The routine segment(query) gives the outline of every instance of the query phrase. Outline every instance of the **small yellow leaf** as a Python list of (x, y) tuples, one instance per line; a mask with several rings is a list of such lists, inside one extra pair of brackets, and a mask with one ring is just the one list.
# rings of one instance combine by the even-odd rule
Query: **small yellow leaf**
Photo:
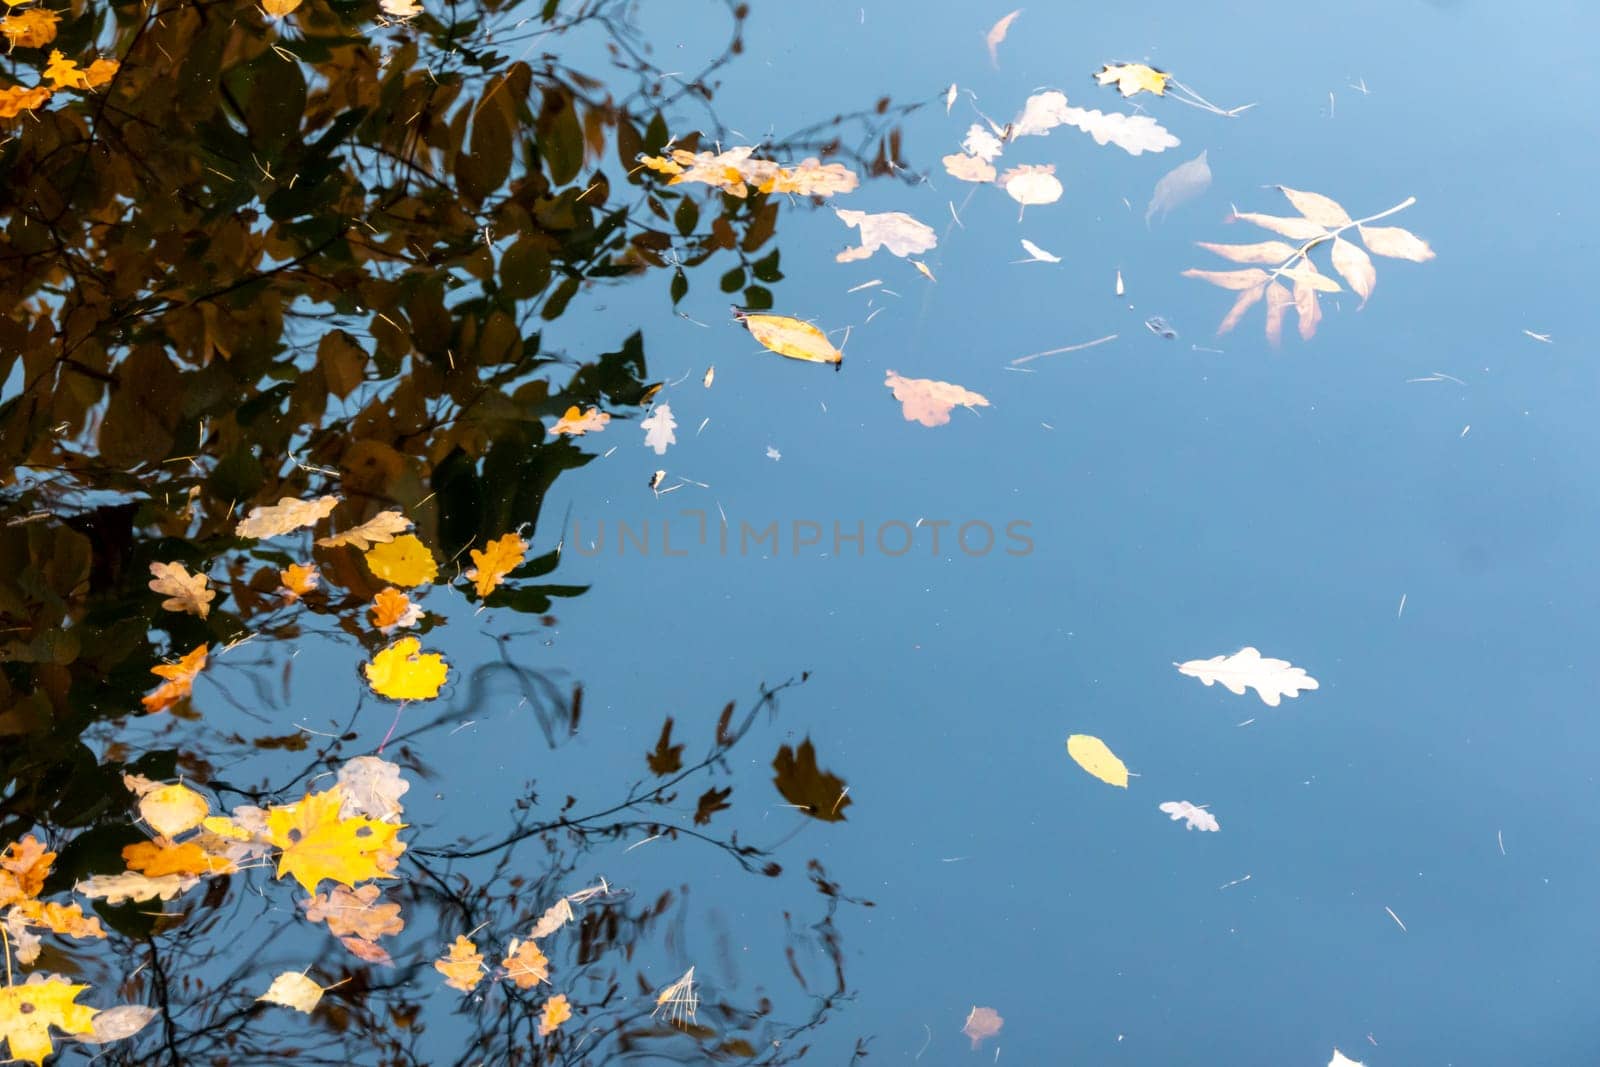
[(736, 311), (734, 316), (744, 323), (756, 340), (770, 351), (793, 359), (817, 362), (838, 364), (842, 362), (843, 354), (831, 344), (822, 330), (812, 324), (786, 316), (759, 314), (748, 314)]
[(414, 637), (405, 637), (377, 653), (363, 669), (373, 690), (379, 695), (398, 700), (422, 700), (435, 698), (446, 681), (448, 666), (441, 655), (433, 653), (420, 653), (420, 641)]
[(1147, 91), (1157, 95), (1164, 95), (1170, 75), (1143, 64), (1106, 64), (1095, 74), (1099, 85), (1115, 84), (1125, 98), (1141, 91)]
[(542, 1015), (538, 1031), (541, 1036), (546, 1036), (559, 1028), (561, 1024), (571, 1018), (571, 1009), (566, 996), (562, 994), (557, 994), (545, 1002), (542, 1009)]
[(295, 11), (300, 5), (303, 0), (261, 0), (262, 6), (267, 15), (274, 18), (283, 18)]
[(468, 992), (475, 987), (482, 978), (483, 968), (483, 958), (473, 943), (465, 936), (458, 935), (447, 954), (434, 962), (435, 969), (445, 976), (446, 984), (463, 992)]
[(285, 972), (274, 979), (266, 993), (255, 999), (292, 1008), (308, 1014), (313, 1011), (325, 991), (319, 984), (299, 972)]
[(1126, 767), (1098, 737), (1074, 734), (1069, 737), (1067, 744), (1068, 753), (1082, 768), (1092, 775), (1109, 784), (1127, 789), (1129, 775)]
[(209, 808), (206, 799), (198, 793), (179, 783), (160, 787), (144, 795), (139, 804), (140, 815), (158, 834), (170, 838), (198, 826), (206, 817)]
[(512, 939), (508, 946), (507, 955), (502, 962), (508, 976), (519, 989), (528, 989), (548, 980), (549, 960), (535, 942)]
[(310, 592), (318, 586), (321, 577), (315, 564), (293, 564), (287, 568), (280, 571), (279, 575), (285, 597), (292, 601), (297, 600)]
[(367, 551), (364, 557), (371, 572), (380, 579), (401, 587), (413, 587), (433, 581), (438, 573), (437, 562), (429, 549), (413, 534), (403, 534), (386, 543), (380, 544)]
[(471, 549), (469, 554), (474, 566), (465, 572), (465, 578), (475, 581), (475, 589), (480, 598), (486, 597), (496, 588), (504, 582), (506, 576), (523, 562), (528, 546), (519, 536), (513, 533), (508, 533), (488, 543), (484, 550)]
[(579, 436), (589, 432), (601, 432), (610, 420), (610, 415), (601, 411), (596, 407), (591, 407), (586, 414), (577, 406), (570, 406), (552, 428), (551, 432), (558, 435), (568, 435)]
[(185, 655), (175, 664), (160, 664), (150, 669), (152, 673), (167, 680), (141, 699), (147, 711), (154, 713), (166, 709), (191, 694), (193, 682), (207, 662), (208, 645), (202, 644)]

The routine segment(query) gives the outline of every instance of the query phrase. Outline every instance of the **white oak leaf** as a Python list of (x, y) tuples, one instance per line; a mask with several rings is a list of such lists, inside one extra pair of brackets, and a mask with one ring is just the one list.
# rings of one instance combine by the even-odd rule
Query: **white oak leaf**
[(1248, 646), (1231, 655), (1220, 655), (1204, 660), (1192, 660), (1177, 665), (1180, 673), (1200, 680), (1207, 686), (1219, 683), (1236, 695), (1243, 695), (1247, 688), (1254, 688), (1264, 703), (1275, 708), (1283, 697), (1296, 698), (1302, 690), (1317, 690), (1321, 684), (1301, 668), (1292, 666), (1288, 661), (1262, 656), (1256, 648)]
[(1186, 830), (1218, 831), (1220, 826), (1215, 816), (1201, 807), (1186, 801), (1173, 801), (1160, 804), (1158, 809), (1167, 814), (1172, 821), (1184, 820)]
[(668, 447), (676, 443), (675, 431), (677, 424), (667, 403), (658, 404), (653, 413), (639, 424), (646, 434), (645, 446), (652, 449), (659, 455), (664, 453)]

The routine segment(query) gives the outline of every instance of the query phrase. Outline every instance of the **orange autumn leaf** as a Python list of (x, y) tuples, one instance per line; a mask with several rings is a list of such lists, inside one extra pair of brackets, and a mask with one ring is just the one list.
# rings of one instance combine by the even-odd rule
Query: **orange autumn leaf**
[(36, 897), (42, 889), (57, 853), (47, 850), (37, 838), (30, 834), (8, 845), (0, 854), (0, 908)]
[(321, 577), (315, 564), (294, 564), (279, 572), (284, 597), (292, 601), (300, 599), (318, 586)]
[(160, 839), (125, 846), (121, 852), (128, 869), (156, 878), (166, 875), (200, 875), (233, 872), (237, 867), (231, 860), (210, 854), (193, 842), (178, 844)]
[(166, 709), (191, 694), (193, 682), (207, 662), (208, 645), (202, 644), (185, 655), (177, 662), (172, 664), (160, 664), (150, 669), (152, 673), (167, 680), (161, 685), (141, 699), (146, 710), (153, 713)]
[(0, 23), (0, 34), (4, 35), (13, 47), (39, 48), (56, 38), (59, 13), (41, 8), (34, 8), (7, 15)]
[(19, 86), (12, 86), (0, 90), (0, 119), (14, 118), (25, 111), (33, 111), (48, 101), (52, 94), (51, 89), (41, 86), (25, 89)]
[(890, 369), (886, 376), (885, 385), (892, 390), (895, 399), (901, 402), (904, 418), (929, 427), (949, 424), (951, 410), (958, 405), (970, 408), (989, 406), (989, 401), (982, 395), (951, 383), (929, 379), (904, 378)]
[(216, 594), (214, 590), (207, 588), (209, 578), (204, 574), (191, 574), (181, 562), (153, 562), (148, 567), (154, 579), (147, 584), (151, 590), (168, 597), (161, 605), (165, 610), (184, 612), (206, 618)]
[(98, 918), (84, 915), (79, 904), (65, 905), (52, 902), (27, 901), (17, 906), (17, 910), (29, 925), (46, 928), (57, 934), (77, 938), (92, 938), (105, 939), (107, 935)]
[(364, 817), (340, 818), (340, 812), (345, 800), (344, 790), (337, 786), (324, 792), (306, 795), (300, 802), (268, 808), (266, 823), (271, 844), (281, 848), (276, 877), (292, 876), (309, 892), (315, 893), (321, 881), (330, 880), (349, 886), (371, 879), (392, 877), (387, 870), (405, 847), (396, 837), (405, 824), (387, 823)]
[(401, 932), (405, 925), (399, 903), (379, 903), (380, 886), (369, 883), (353, 889), (339, 886), (326, 893), (315, 894), (311, 900), (302, 902), (308, 921), (326, 923), (330, 932), (336, 936), (350, 936), (371, 942), (377, 941), (380, 937)]
[(521, 989), (528, 989), (548, 980), (549, 960), (533, 940), (523, 941), (515, 938), (508, 944), (508, 953), (502, 962), (509, 979)]
[(572, 1012), (566, 996), (562, 994), (557, 994), (544, 1003), (538, 1032), (540, 1036), (546, 1036), (556, 1030), (563, 1023), (571, 1018)]
[(469, 554), (475, 566), (466, 571), (465, 577), (475, 582), (475, 589), (480, 598), (485, 597), (502, 583), (507, 575), (523, 562), (528, 546), (520, 537), (512, 533), (508, 533), (487, 544), (485, 550), (472, 549)]
[(551, 432), (558, 435), (569, 435), (578, 436), (590, 432), (598, 432), (603, 431), (610, 420), (610, 415), (593, 406), (585, 413), (577, 406), (571, 406), (554, 425)]
[(445, 977), (447, 985), (463, 992), (469, 992), (481, 981), (483, 970), (483, 958), (473, 943), (464, 935), (458, 935), (447, 954), (435, 961), (434, 968)]
[(98, 88), (110, 82), (120, 66), (116, 60), (97, 59), (86, 69), (80, 69), (75, 61), (68, 60), (60, 50), (51, 50), (43, 75), (53, 83), (55, 89), (75, 89), (86, 90)]
[(386, 634), (397, 628), (408, 628), (417, 624), (424, 614), (423, 609), (406, 595), (393, 587), (386, 587), (376, 595), (370, 610), (371, 621), (378, 630)]

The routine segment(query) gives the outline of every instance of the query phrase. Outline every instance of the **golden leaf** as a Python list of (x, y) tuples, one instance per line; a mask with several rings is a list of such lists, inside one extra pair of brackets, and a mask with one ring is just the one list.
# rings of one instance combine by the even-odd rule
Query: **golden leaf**
[(538, 1032), (540, 1036), (546, 1036), (558, 1029), (562, 1023), (571, 1018), (572, 1012), (566, 996), (562, 994), (557, 994), (546, 1001), (543, 1006)]
[(172, 664), (160, 664), (150, 669), (152, 673), (167, 680), (141, 699), (146, 710), (153, 713), (166, 709), (192, 693), (192, 683), (207, 663), (208, 645), (202, 644), (185, 655), (177, 662)]
[(388, 633), (397, 628), (408, 628), (416, 625), (424, 615), (421, 606), (411, 601), (407, 595), (392, 587), (386, 587), (375, 596), (370, 612), (372, 623), (380, 632)]
[(465, 578), (474, 581), (477, 594), (480, 598), (487, 597), (492, 591), (503, 583), (507, 575), (523, 562), (528, 546), (517, 534), (507, 533), (487, 544), (484, 550), (471, 549), (469, 555), (474, 565), (465, 572)]
[(791, 168), (778, 168), (774, 174), (758, 182), (758, 191), (765, 193), (795, 194), (800, 196), (823, 197), (853, 191), (859, 184), (858, 176), (848, 168), (838, 163), (823, 164), (816, 158), (812, 157)]
[(139, 802), (140, 813), (148, 825), (161, 836), (171, 838), (201, 824), (208, 814), (208, 803), (203, 796), (181, 784), (162, 786), (145, 794)]
[(1143, 64), (1105, 64), (1096, 74), (1097, 83), (1102, 86), (1115, 84), (1125, 98), (1144, 90), (1156, 95), (1164, 95), (1170, 75)]
[(309, 593), (319, 585), (320, 575), (316, 566), (309, 564), (293, 564), (279, 572), (280, 581), (286, 598), (294, 602)]
[(235, 534), (240, 537), (259, 539), (280, 535), (311, 526), (330, 515), (339, 502), (339, 497), (332, 495), (326, 495), (314, 500), (305, 501), (283, 496), (276, 505), (253, 507), (244, 519), (237, 524)]
[(59, 13), (42, 8), (33, 8), (6, 16), (0, 23), (0, 33), (5, 36), (13, 47), (37, 48), (49, 43), (56, 38)]
[(1334, 200), (1321, 194), (1292, 189), (1284, 186), (1278, 186), (1279, 190), (1286, 196), (1297, 211), (1307, 219), (1327, 229), (1337, 229), (1351, 224), (1352, 220), (1344, 208)]
[(41, 86), (25, 89), (19, 86), (12, 86), (0, 90), (0, 119), (14, 118), (24, 111), (33, 111), (48, 101), (52, 94), (51, 89)]
[(435, 699), (447, 678), (449, 668), (440, 654), (421, 653), (419, 639), (412, 637), (405, 637), (377, 653), (363, 669), (371, 687), (379, 695), (398, 700)]
[(767, 349), (781, 355), (798, 360), (838, 364), (842, 362), (843, 354), (831, 344), (823, 331), (809, 323), (786, 316), (742, 313), (736, 310), (735, 315), (747, 328), (755, 339)]
[(377, 941), (380, 937), (401, 932), (405, 926), (399, 903), (378, 903), (380, 887), (370, 883), (354, 889), (336, 887), (326, 894), (319, 893), (303, 903), (308, 921), (326, 923), (330, 932), (336, 936), (351, 936), (369, 941)]
[(107, 936), (98, 918), (84, 915), (79, 904), (65, 905), (57, 903), (32, 900), (19, 903), (13, 910), (24, 918), (29, 925), (45, 928), (55, 933), (76, 938), (96, 938), (103, 939)]
[(262, 6), (267, 15), (274, 18), (283, 18), (298, 8), (303, 0), (261, 0)]
[(97, 59), (85, 70), (80, 70), (75, 62), (67, 59), (60, 50), (52, 50), (43, 73), (45, 77), (52, 82), (55, 89), (77, 89), (86, 90), (100, 87), (110, 82), (117, 72), (119, 65), (115, 60)]
[(318, 539), (315, 544), (320, 547), (337, 547), (348, 544), (364, 552), (371, 548), (374, 544), (387, 543), (394, 540), (396, 536), (412, 527), (413, 522), (398, 511), (388, 510), (379, 513), (364, 523), (333, 535)]
[(186, 612), (206, 619), (216, 594), (214, 590), (207, 588), (208, 578), (203, 574), (190, 574), (181, 562), (164, 563), (155, 561), (148, 566), (154, 579), (148, 583), (150, 590), (168, 597), (161, 605), (165, 610)]
[(458, 935), (446, 955), (436, 960), (434, 964), (435, 969), (445, 976), (447, 985), (463, 992), (469, 992), (481, 981), (483, 970), (483, 958), (475, 946), (466, 936)]
[(1259, 243), (1240, 245), (1217, 244), (1206, 242), (1196, 242), (1198, 247), (1203, 248), (1231, 261), (1240, 263), (1281, 264), (1296, 254), (1297, 249), (1285, 243), (1276, 241), (1268, 241)]
[(191, 842), (176, 844), (167, 839), (135, 843), (123, 848), (121, 854), (129, 869), (156, 878), (167, 875), (201, 875), (232, 872), (238, 868), (231, 860), (208, 853), (198, 844)]
[(55, 1050), (48, 1031), (51, 1025), (68, 1034), (78, 1035), (92, 1032), (95, 1009), (73, 1003), (87, 985), (72, 984), (60, 976), (33, 974), (25, 984), (0, 988), (0, 1036), (8, 1041), (10, 1059), (28, 1061), (38, 1065)]
[(930, 427), (948, 424), (953, 407), (959, 405), (969, 408), (989, 406), (989, 401), (982, 395), (951, 383), (929, 379), (906, 379), (890, 369), (886, 375), (885, 385), (891, 389), (896, 400), (901, 401), (904, 418)]
[(509, 944), (507, 954), (502, 963), (507, 972), (507, 976), (518, 988), (526, 990), (548, 980), (549, 960), (533, 940), (523, 941), (513, 938)]
[(47, 850), (37, 838), (30, 834), (0, 850), (0, 909), (36, 897), (41, 891), (57, 853)]
[(319, 984), (298, 972), (285, 972), (275, 977), (267, 991), (255, 999), (292, 1008), (308, 1014), (313, 1011), (325, 991)]
[(978, 157), (961, 153), (943, 156), (942, 162), (946, 170), (951, 176), (963, 181), (983, 183), (993, 181), (998, 173), (992, 164)]
[(378, 578), (394, 585), (408, 588), (431, 582), (437, 577), (438, 570), (437, 563), (430, 550), (414, 534), (402, 534), (365, 552), (364, 557), (371, 572)]
[(325, 792), (307, 795), (299, 802), (267, 809), (267, 831), (272, 843), (282, 849), (275, 877), (290, 875), (308, 892), (315, 893), (321, 881), (328, 880), (351, 886), (358, 882), (389, 876), (383, 863), (385, 855), (396, 856), (405, 846), (396, 837), (403, 824), (388, 823), (363, 817), (341, 818), (340, 813), (345, 798), (343, 788), (337, 786)]
[(134, 872), (125, 872), (114, 875), (95, 875), (77, 884), (75, 890), (87, 897), (106, 900), (110, 905), (128, 901), (145, 902), (156, 899), (169, 900), (197, 884), (197, 877), (172, 874), (152, 877)]
[(1129, 775), (1126, 767), (1098, 737), (1075, 734), (1069, 737), (1067, 744), (1069, 754), (1085, 771), (1109, 784), (1127, 789)]
[(567, 435), (580, 436), (588, 432), (602, 432), (610, 420), (610, 415), (601, 411), (596, 407), (591, 407), (587, 413), (582, 412), (581, 408), (575, 405), (569, 407), (560, 419), (553, 426), (551, 432), (558, 435)]
[(1403, 228), (1360, 226), (1358, 230), (1364, 243), (1372, 253), (1387, 257), (1405, 259), (1416, 262), (1423, 262), (1433, 259), (1435, 255), (1428, 243)]

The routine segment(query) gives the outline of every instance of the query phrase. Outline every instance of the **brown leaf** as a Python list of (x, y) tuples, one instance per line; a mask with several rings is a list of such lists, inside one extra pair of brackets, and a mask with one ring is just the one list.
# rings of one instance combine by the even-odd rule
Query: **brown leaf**
[(1269, 241), (1243, 245), (1220, 244), (1198, 241), (1196, 245), (1234, 262), (1242, 263), (1281, 264), (1296, 254), (1297, 249), (1285, 243), (1276, 241)]
[(392, 958), (389, 952), (377, 943), (361, 938), (353, 936), (346, 936), (339, 938), (342, 945), (353, 954), (365, 962), (388, 966), (393, 964)]
[(1334, 268), (1345, 280), (1353, 291), (1361, 297), (1363, 307), (1376, 285), (1376, 271), (1371, 259), (1361, 248), (1342, 238), (1335, 238), (1331, 254), (1331, 261)]
[(1242, 291), (1229, 311), (1220, 324), (1217, 331), (1218, 335), (1226, 334), (1234, 328), (1251, 307), (1262, 299), (1267, 288), (1263, 285)]
[(983, 1040), (995, 1036), (1001, 1031), (1004, 1019), (994, 1008), (973, 1006), (961, 1031), (971, 1040), (973, 1050), (978, 1048)]
[(1230, 221), (1236, 220), (1248, 222), (1292, 239), (1303, 241), (1312, 240), (1326, 235), (1326, 229), (1304, 218), (1274, 216), (1256, 213), (1242, 213), (1235, 211)]
[(712, 817), (717, 811), (728, 810), (732, 806), (726, 802), (732, 791), (731, 787), (722, 790), (712, 787), (699, 798), (694, 819), (695, 825), (704, 825), (709, 823)]
[(1423, 263), (1436, 255), (1427, 242), (1403, 228), (1362, 226), (1357, 228), (1368, 249), (1375, 254), (1393, 258), (1400, 258)]
[(1343, 207), (1335, 201), (1321, 194), (1296, 190), (1280, 185), (1279, 189), (1288, 198), (1291, 203), (1304, 217), (1321, 226), (1330, 229), (1336, 229), (1350, 224), (1352, 220)]
[(673, 720), (670, 716), (665, 720), (656, 748), (647, 757), (648, 766), (653, 773), (659, 776), (663, 776), (677, 772), (682, 766), (681, 756), (685, 746), (681, 744), (675, 745), (670, 744)]
[(1266, 335), (1270, 343), (1276, 346), (1281, 342), (1282, 326), (1285, 311), (1294, 304), (1294, 299), (1288, 288), (1277, 282), (1273, 282), (1268, 288), (1266, 294), (1267, 302)]
[(1235, 271), (1208, 271), (1189, 269), (1182, 272), (1183, 276), (1202, 280), (1225, 289), (1236, 290), (1244, 290), (1261, 286), (1269, 280), (1268, 272), (1257, 268), (1247, 270)]
[(837, 776), (819, 769), (813, 744), (807, 737), (795, 751), (787, 745), (781, 747), (772, 763), (776, 773), (774, 783), (785, 799), (808, 814), (823, 821), (841, 821), (845, 819), (844, 811), (852, 802), (844, 781)]

